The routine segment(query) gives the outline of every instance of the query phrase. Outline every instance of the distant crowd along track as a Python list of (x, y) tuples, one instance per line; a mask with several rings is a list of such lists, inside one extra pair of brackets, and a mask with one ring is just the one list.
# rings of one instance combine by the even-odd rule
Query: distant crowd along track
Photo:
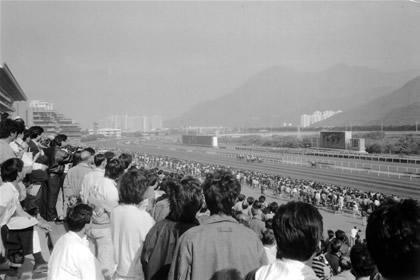
[(264, 161), (279, 164), (294, 164), (310, 166), (315, 165), (319, 168), (325, 168), (338, 169), (342, 172), (355, 173), (372, 173), (378, 176), (382, 176), (399, 178), (404, 177), (420, 180), (420, 166), (418, 165), (407, 163), (378, 163), (366, 162), (365, 160), (355, 159), (325, 158), (318, 156), (306, 155), (302, 153), (281, 153), (265, 152), (245, 151), (239, 151), (228, 146), (223, 149), (216, 149), (208, 147), (173, 144), (144, 143), (144, 145), (156, 145), (159, 147), (164, 146), (170, 149), (184, 150), (189, 152), (196, 151), (222, 155), (223, 156), (236, 158), (239, 154), (256, 156), (264, 160)]
[(296, 165), (292, 166), (284, 164), (276, 164), (268, 162), (258, 163), (249, 163), (232, 158), (226, 158), (219, 155), (203, 151), (192, 149), (186, 150), (182, 149), (178, 149), (174, 146), (154, 144), (142, 144), (140, 145), (117, 145), (121, 150), (137, 152), (160, 156), (166, 156), (186, 160), (190, 160), (200, 162), (206, 164), (215, 164), (230, 167), (237, 169), (247, 170), (282, 176), (289, 176), (296, 179), (306, 179), (320, 182), (345, 186), (350, 186), (365, 191), (381, 192), (388, 194), (393, 194), (404, 197), (411, 197), (416, 199), (420, 199), (420, 185), (419, 181), (411, 181), (406, 179), (386, 178), (365, 174), (348, 174), (337, 172), (336, 170), (312, 168), (309, 167)]
[[(245, 153), (249, 153), (260, 156), (264, 156), (274, 158), (286, 158), (286, 160), (302, 161), (303, 160), (316, 162), (322, 165), (333, 165), (351, 168), (357, 168), (374, 170), (386, 172), (390, 172), (411, 174), (420, 176), (420, 159), (412, 157), (408, 159), (406, 158), (399, 158), (396, 156), (390, 157), (386, 155), (381, 156), (377, 155), (361, 155), (341, 153), (337, 151), (334, 153), (331, 151), (318, 153), (307, 149), (288, 149), (278, 150), (275, 152), (269, 149), (267, 150), (259, 148), (245, 147), (232, 147), (226, 146), (238, 152)], [(390, 159), (387, 161), (384, 159)]]
[(236, 150), (264, 152), (301, 154), (317, 156), (322, 157), (327, 157), (349, 159), (355, 159), (367, 161), (371, 161), (391, 163), (420, 165), (420, 156), (401, 156), (389, 154), (366, 154), (358, 153), (354, 151), (320, 148), (279, 148), (275, 147), (247, 146), (240, 146), (226, 145), (226, 147), (230, 147)]

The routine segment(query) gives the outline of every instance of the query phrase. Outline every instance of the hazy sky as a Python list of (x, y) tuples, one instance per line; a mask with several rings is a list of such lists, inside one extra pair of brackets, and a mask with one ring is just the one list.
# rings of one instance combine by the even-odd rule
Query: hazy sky
[(414, 1), (396, 2), (123, 2), (98, 1), (80, 2), (2, 1), (1, 19), (3, 59), (9, 66), (29, 98), (54, 102), (57, 108), (86, 127), (91, 125), (94, 120), (113, 113), (126, 112), (130, 114), (161, 114), (167, 117), (175, 116), (201, 100), (214, 98), (227, 93), (239, 86), (249, 77), (270, 66), (281, 65), (300, 70), (318, 71), (339, 63), (354, 65), (364, 65), (386, 71), (397, 71), (411, 69), (420, 69), (420, 3)]

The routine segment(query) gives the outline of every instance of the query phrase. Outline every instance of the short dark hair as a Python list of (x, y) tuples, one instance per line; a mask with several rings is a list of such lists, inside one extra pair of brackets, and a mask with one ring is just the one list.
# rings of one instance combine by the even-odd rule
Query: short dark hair
[(250, 206), (251, 205), (254, 203), (255, 199), (254, 197), (250, 196), (248, 196), (247, 198), (247, 202)]
[(369, 218), (366, 233), (367, 245), (372, 257), (377, 265), (379, 271), (385, 278), (392, 279), (411, 278), (415, 279), (420, 277), (420, 207), (419, 202), (411, 199), (407, 199), (400, 202), (390, 201), (386, 202), (372, 213)]
[(115, 153), (111, 151), (107, 151), (104, 153), (106, 160), (107, 158), (107, 162), (108, 162), (115, 157)]
[(258, 200), (254, 201), (254, 203), (252, 204), (252, 208), (257, 209), (261, 209), (262, 207), (262, 202), (261, 202)]
[(246, 196), (243, 194), (239, 194), (238, 197), (238, 202), (241, 202), (245, 200)]
[(119, 202), (125, 204), (139, 204), (143, 199), (143, 197), (148, 187), (147, 185), (147, 181), (146, 177), (142, 173), (142, 172), (136, 169), (134, 169), (126, 172), (122, 177), (119, 183)]
[(89, 152), (92, 156), (95, 155), (96, 152), (92, 147), (88, 147), (83, 150)]
[(25, 130), (25, 125), (24, 121), (20, 119), (18, 119), (14, 120), (14, 121), (17, 127), (18, 128), (16, 132), (17, 132), (18, 135), (23, 133)]
[(62, 142), (68, 141), (67, 140), (68, 137), (64, 134), (57, 134), (59, 135), (55, 136), (53, 143), (57, 146), (62, 146)]
[(277, 211), (278, 207), (278, 203), (277, 202), (274, 202), (270, 203), (268, 208), (269, 208), (271, 212), (275, 213)]
[(342, 230), (336, 230), (335, 234), (335, 238), (339, 240), (348, 245), (349, 241), (347, 236), (345, 232)]
[(29, 138), (30, 138), (30, 133), (31, 133), (29, 129), (25, 129), (23, 135), (22, 140), (25, 141)]
[(262, 238), (261, 240), (264, 246), (265, 245), (273, 245), (275, 242), (275, 238), (274, 233), (272, 229), (266, 229), (262, 234)]
[(350, 252), (350, 259), (351, 261), (353, 274), (357, 277), (355, 278), (371, 276), (370, 275), (375, 271), (375, 265), (373, 259), (372, 259), (366, 246), (362, 244), (357, 244), (352, 247), (352, 248)]
[(44, 129), (42, 127), (38, 126), (33, 126), (29, 128), (30, 134), (29, 138), (34, 139), (41, 135), (43, 132), (44, 134)]
[(124, 167), (120, 160), (113, 158), (115, 159), (111, 159), (107, 164), (105, 168), (105, 177), (107, 177), (114, 180), (118, 179), (124, 172)]
[(343, 241), (342, 241), (339, 239), (336, 238), (332, 240), (330, 247), (331, 253), (337, 253), (339, 252), (342, 245), (343, 245)]
[(17, 133), (19, 130), (20, 129), (18, 124), (14, 120), (8, 119), (6, 119), (0, 122), (0, 139), (4, 139), (9, 137), (12, 133)]
[(106, 158), (104, 154), (100, 153), (98, 155), (97, 153), (94, 157), (94, 163), (96, 167), (99, 167), (105, 160), (106, 162)]
[(263, 195), (261, 195), (258, 199), (259, 202), (264, 203), (266, 199), (267, 198)]
[(323, 228), (323, 220), (321, 215), (315, 207), (309, 204), (301, 202), (295, 202), (293, 201), (279, 207), (273, 219), (273, 228), (277, 243), (277, 258), (287, 258), (295, 260), (304, 261), (308, 260), (317, 250), (319, 242), (322, 238)]
[(126, 169), (130, 166), (131, 162), (132, 164), (132, 159), (133, 159), (131, 154), (126, 153), (123, 153), (118, 157), (119, 159), (123, 164), (125, 170)]
[(169, 187), (169, 196), (170, 212), (168, 218), (175, 221), (180, 221), (190, 223), (195, 221), (196, 214), (202, 206), (203, 202), (203, 194), (202, 189), (200, 185), (200, 181), (192, 176), (187, 176), (178, 182), (174, 180), (170, 183)]
[(74, 232), (78, 232), (83, 229), (85, 225), (90, 223), (93, 211), (91, 207), (86, 204), (79, 204), (74, 207), (69, 208), (69, 210), (66, 218), (66, 222), (69, 230)]
[(11, 158), (1, 163), (1, 177), (3, 182), (12, 182), (16, 180), (19, 172), (22, 172), (24, 164), (22, 160), (18, 158)]
[(241, 186), (238, 180), (233, 176), (231, 172), (223, 170), (217, 170), (213, 173), (209, 174), (202, 185), (207, 206), (211, 213), (212, 214), (216, 214), (223, 213), (228, 215), (232, 215), (232, 208), (237, 198), (241, 191)]
[(79, 150), (77, 151), (73, 154), (72, 162), (72, 166), (75, 166), (81, 162), (81, 155), (82, 151)]

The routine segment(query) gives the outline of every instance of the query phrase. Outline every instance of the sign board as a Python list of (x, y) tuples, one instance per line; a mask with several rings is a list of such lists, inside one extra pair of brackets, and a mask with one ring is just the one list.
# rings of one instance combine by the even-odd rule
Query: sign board
[(217, 147), (218, 145), (218, 138), (215, 136), (211, 136), (199, 135), (201, 136), (195, 135), (182, 135), (182, 144), (187, 145), (194, 145), (212, 147)]
[(339, 131), (335, 132), (321, 132), (320, 135), (320, 147), (322, 148), (337, 149), (345, 149), (350, 145), (351, 133), (350, 131)]

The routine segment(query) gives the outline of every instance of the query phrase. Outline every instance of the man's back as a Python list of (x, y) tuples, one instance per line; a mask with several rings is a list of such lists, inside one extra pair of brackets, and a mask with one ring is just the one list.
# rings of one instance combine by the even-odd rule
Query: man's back
[(231, 279), (243, 277), (250, 271), (258, 267), (267, 263), (267, 260), (263, 246), (261, 242), (253, 231), (240, 224), (230, 216), (213, 215), (202, 225), (191, 229), (182, 235), (177, 247), (168, 280), (169, 279), (192, 279), (196, 280), (205, 279), (216, 279), (225, 277), (229, 275)]
[(68, 196), (74, 195), (78, 196), (80, 194), (81, 188), (82, 183), (85, 176), (93, 170), (87, 163), (79, 163), (79, 164), (73, 167), (68, 171), (67, 175), (63, 184), (63, 189), (65, 197), (70, 197)]
[(97, 168), (85, 175), (81, 185), (81, 189), (80, 194), (81, 198), (84, 203), (87, 203), (88, 199), (92, 192), (99, 183), (104, 176), (104, 170), (102, 169)]
[(52, 280), (59, 279), (66, 279), (70, 280), (77, 279), (90, 280), (101, 279), (100, 273), (97, 273), (95, 259), (93, 255), (90, 251), (86, 240), (83, 239), (75, 233), (71, 231), (69, 231), (58, 240), (55, 246), (49, 261), (48, 278)]

